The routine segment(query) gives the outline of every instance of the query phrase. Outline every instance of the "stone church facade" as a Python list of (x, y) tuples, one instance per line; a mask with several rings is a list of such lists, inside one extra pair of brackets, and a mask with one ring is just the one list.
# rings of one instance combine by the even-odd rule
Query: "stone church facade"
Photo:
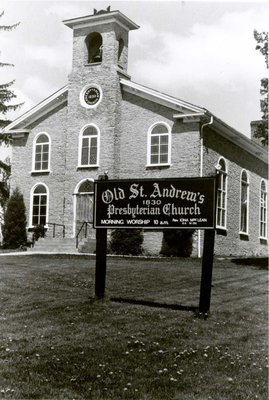
[[(23, 194), (27, 212), (28, 226), (30, 230), (36, 225), (47, 225), (49, 235), (56, 226), (56, 237), (64, 229), (66, 238), (75, 239), (83, 224), (92, 221), (93, 203), (93, 181), (106, 171), (110, 179), (174, 178), (212, 176), (218, 170), (220, 174), (217, 198), (216, 223), (216, 255), (267, 255), (268, 225), (267, 221), (268, 197), (268, 173), (267, 150), (255, 141), (236, 131), (204, 108), (188, 103), (134, 82), (128, 74), (128, 39), (130, 31), (138, 29), (138, 25), (120, 12), (108, 10), (84, 17), (63, 21), (68, 28), (73, 30), (73, 62), (68, 84), (7, 126), (4, 130), (12, 135), (13, 143), (11, 189), (18, 187)], [(158, 254), (161, 246), (162, 232), (144, 231), (144, 247), (147, 254)], [(193, 256), (201, 254), (203, 232), (195, 233)], [(87, 234), (94, 238), (94, 232), (90, 227)]]

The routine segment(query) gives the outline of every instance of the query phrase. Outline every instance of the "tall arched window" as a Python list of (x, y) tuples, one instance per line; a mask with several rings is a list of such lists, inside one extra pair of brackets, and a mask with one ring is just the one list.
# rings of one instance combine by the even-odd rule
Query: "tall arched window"
[(50, 167), (50, 138), (48, 134), (44, 133), (39, 133), (36, 137), (34, 141), (33, 148), (33, 165), (32, 170), (35, 171), (40, 172), (45, 171), (49, 171)]
[(40, 225), (45, 225), (48, 221), (48, 189), (46, 185), (42, 184), (38, 184), (32, 189), (31, 200), (31, 220), (30, 224), (31, 226)]
[(244, 169), (241, 174), (241, 185), (240, 206), (240, 232), (244, 234), (248, 234), (248, 224), (249, 204), (249, 182), (247, 173)]
[(226, 229), (227, 219), (227, 169), (225, 159), (221, 158), (218, 163), (220, 168), (218, 171), (219, 174), (218, 177), (217, 202), (217, 206), (216, 213), (217, 211), (216, 220), (216, 225), (217, 227)]
[(100, 136), (98, 128), (94, 125), (88, 125), (82, 129), (80, 135), (79, 158), (79, 167), (91, 167), (98, 166), (99, 162), (99, 148)]
[(260, 192), (260, 230), (259, 234), (261, 238), (267, 238), (267, 193), (266, 184), (264, 180), (261, 181)]
[(87, 49), (88, 55), (88, 63), (98, 63), (102, 62), (102, 44), (103, 42), (101, 34), (97, 32), (92, 32), (86, 37), (85, 41)]
[(171, 130), (168, 124), (163, 122), (152, 125), (149, 130), (148, 135), (148, 157), (147, 164), (150, 166), (169, 165), (171, 161)]

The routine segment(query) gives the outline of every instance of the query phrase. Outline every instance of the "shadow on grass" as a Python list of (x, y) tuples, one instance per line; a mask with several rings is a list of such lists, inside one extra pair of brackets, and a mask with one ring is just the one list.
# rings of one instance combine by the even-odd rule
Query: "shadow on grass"
[(231, 259), (231, 262), (236, 263), (234, 264), (240, 265), (255, 266), (261, 269), (267, 270), (268, 268), (268, 257), (256, 257), (251, 258), (237, 258)]
[(191, 311), (197, 313), (198, 311), (198, 307), (192, 306), (186, 306), (174, 304), (170, 304), (157, 302), (142, 300), (133, 299), (129, 298), (115, 297), (111, 297), (110, 300), (114, 302), (127, 303), (131, 304), (140, 305), (158, 308), (165, 308), (174, 310)]

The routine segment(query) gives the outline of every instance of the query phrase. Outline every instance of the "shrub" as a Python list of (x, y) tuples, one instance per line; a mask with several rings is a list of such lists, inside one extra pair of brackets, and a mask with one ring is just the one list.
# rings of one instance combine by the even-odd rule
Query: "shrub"
[(4, 218), (3, 235), (3, 248), (14, 249), (26, 246), (27, 242), (26, 221), (26, 211), (23, 196), (20, 192), (18, 188), (16, 188), (10, 198), (7, 204), (7, 207)]
[(165, 256), (184, 257), (190, 257), (192, 253), (193, 236), (194, 230), (185, 229), (187, 230), (166, 229), (163, 233), (162, 247), (160, 253), (160, 254)]
[(138, 255), (142, 253), (143, 234), (141, 229), (117, 229), (112, 231), (110, 245), (110, 251), (115, 254), (130, 255)]
[(46, 234), (46, 227), (45, 229), (44, 225), (35, 225), (33, 229), (33, 237), (34, 241), (36, 241), (40, 238), (44, 238)]

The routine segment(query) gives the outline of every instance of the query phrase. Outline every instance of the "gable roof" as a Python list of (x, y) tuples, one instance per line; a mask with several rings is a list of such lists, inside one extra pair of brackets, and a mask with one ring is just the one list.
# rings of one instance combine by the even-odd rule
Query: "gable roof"
[(56, 108), (65, 102), (67, 102), (68, 88), (68, 84), (51, 95), (23, 114), (5, 127), (0, 133), (5, 134), (12, 134), (21, 132), (26, 131), (30, 131), (26, 128), (40, 118)]
[[(155, 90), (127, 79), (119, 78), (123, 91), (128, 92), (140, 97), (167, 107), (175, 111), (174, 119), (181, 119), (185, 122), (199, 121), (201, 117), (207, 115), (213, 117), (213, 123), (211, 127), (215, 132), (264, 162), (268, 164), (268, 156), (267, 149), (253, 141), (243, 134), (236, 130), (214, 115), (206, 109)], [(10, 134), (15, 137), (29, 131), (28, 127), (34, 122), (63, 103), (67, 102), (68, 90), (68, 84), (56, 92), (19, 117), (4, 128), (0, 134)]]

